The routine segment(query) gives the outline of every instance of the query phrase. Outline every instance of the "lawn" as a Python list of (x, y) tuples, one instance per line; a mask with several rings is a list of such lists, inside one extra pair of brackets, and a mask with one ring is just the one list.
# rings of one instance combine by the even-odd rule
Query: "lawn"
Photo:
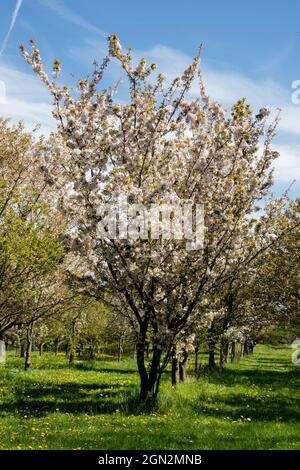
[(98, 361), (78, 361), (75, 367), (70, 369), (64, 356), (46, 353), (41, 357), (34, 353), (32, 370), (24, 372), (22, 360), (10, 352), (6, 366), (0, 366), (0, 449), (208, 449), (300, 449), (300, 367), (291, 363), (291, 350), (287, 347), (273, 347), (257, 345), (253, 356), (242, 359), (240, 363), (227, 365), (224, 369), (210, 373), (204, 368), (201, 378), (197, 381), (193, 378), (174, 389), (170, 385), (169, 373), (165, 373), (157, 407), (154, 411), (145, 410), (137, 401), (138, 379), (134, 360), (126, 359), (119, 363), (108, 358)]

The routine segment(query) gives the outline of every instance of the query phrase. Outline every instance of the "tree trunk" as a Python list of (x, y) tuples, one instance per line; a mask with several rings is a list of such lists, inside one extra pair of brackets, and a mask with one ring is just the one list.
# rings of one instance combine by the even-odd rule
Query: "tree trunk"
[(95, 353), (94, 347), (92, 346), (90, 346), (89, 351), (89, 360), (94, 360), (96, 356)]
[(25, 358), (25, 351), (26, 341), (24, 340), (22, 340), (20, 344), (20, 356), (21, 358)]
[(43, 352), (43, 350), (44, 344), (42, 344), (44, 343), (40, 344), (39, 349), (39, 355), (42, 356)]
[(199, 374), (200, 365), (199, 360), (199, 352), (200, 348), (199, 344), (195, 346), (195, 360), (194, 373), (197, 378)]
[(228, 339), (226, 339), (225, 344), (224, 353), (225, 351), (225, 362), (227, 365), (228, 361), (229, 347), (229, 343)]
[(186, 351), (184, 351), (182, 360), (180, 361), (179, 362), (179, 377), (181, 382), (185, 382), (186, 380), (186, 366), (188, 361), (189, 355)]
[(226, 339), (224, 338), (222, 338), (220, 345), (220, 359), (219, 361), (220, 367), (223, 367), (226, 362), (227, 362), (228, 348), (228, 344)]
[(28, 327), (27, 332), (27, 340), (26, 347), (25, 364), (24, 369), (27, 370), (31, 367), (31, 356), (33, 343), (33, 339), (32, 335), (33, 331), (33, 323)]
[(72, 348), (69, 355), (69, 365), (70, 367), (74, 365), (75, 355), (73, 348)]
[(172, 356), (171, 373), (172, 386), (176, 386), (178, 384), (179, 378), (179, 371), (178, 358), (175, 354)]
[(236, 358), (236, 345), (235, 341), (232, 341), (231, 344), (231, 362), (234, 362)]
[(55, 343), (55, 356), (58, 354), (60, 345), (60, 341), (59, 338), (56, 338)]
[(24, 369), (27, 370), (31, 367), (31, 359), (32, 345), (32, 341), (31, 339), (27, 341), (26, 353), (25, 360), (25, 365)]
[(70, 367), (74, 365), (75, 355), (76, 350), (77, 350), (76, 346), (77, 346), (75, 339), (76, 333), (76, 323), (77, 317), (72, 320), (71, 329), (71, 335), (69, 341), (69, 365)]
[(215, 342), (209, 342), (209, 370), (213, 370), (216, 366), (215, 359)]
[(153, 396), (158, 377), (159, 369), (160, 365), (161, 351), (160, 345), (156, 344), (154, 344), (153, 348), (153, 352), (150, 371), (148, 381), (148, 395)]
[(138, 370), (140, 377), (140, 398), (142, 401), (146, 401), (149, 399), (155, 399), (157, 394), (160, 378), (160, 367), (161, 349), (159, 344), (154, 343), (153, 348), (153, 352), (150, 369), (150, 372), (148, 373), (145, 365), (146, 343), (146, 333), (147, 329), (145, 328), (140, 334), (136, 349)]
[(148, 396), (148, 386), (147, 388), (148, 380), (148, 374), (145, 365), (145, 341), (146, 333), (147, 329), (145, 328), (141, 332), (138, 339), (136, 347), (136, 352), (137, 364), (140, 377), (140, 399), (145, 402)]

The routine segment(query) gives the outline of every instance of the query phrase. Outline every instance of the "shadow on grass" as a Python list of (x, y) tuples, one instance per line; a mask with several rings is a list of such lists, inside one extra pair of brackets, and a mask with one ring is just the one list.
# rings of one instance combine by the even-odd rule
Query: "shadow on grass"
[(290, 421), (300, 422), (300, 399), (293, 397), (271, 397), (265, 398), (259, 397), (254, 397), (241, 393), (237, 393), (219, 397), (210, 400), (208, 396), (201, 395), (197, 401), (186, 405), (193, 409), (194, 413), (205, 415), (216, 418), (229, 418), (233, 420), (250, 417), (251, 420), (264, 421), (281, 421), (285, 422)]
[(0, 404), (0, 416), (9, 413), (15, 413), (39, 417), (55, 412), (77, 414), (87, 413), (88, 414), (112, 414), (118, 411), (128, 415), (137, 415), (146, 413), (150, 413), (157, 410), (157, 404), (150, 400), (145, 403), (140, 401), (139, 396), (139, 392), (137, 383), (127, 384), (127, 385), (115, 383), (80, 383), (68, 382), (51, 384), (47, 383), (43, 385), (38, 382), (25, 382), (24, 381), (19, 388), (17, 384), (14, 389), (14, 400), (10, 402)]
[(204, 374), (210, 383), (214, 383), (223, 384), (229, 387), (232, 386), (236, 386), (239, 384), (245, 385), (246, 384), (264, 387), (270, 387), (274, 386), (285, 387), (290, 387), (294, 392), (298, 394), (300, 378), (299, 370), (294, 369), (284, 370), (271, 370), (264, 365), (265, 368), (253, 370), (251, 369), (234, 369), (226, 368), (222, 369), (220, 368), (208, 373), (205, 369)]
[(15, 401), (0, 405), (0, 415), (7, 413), (20, 413), (29, 414), (33, 416), (40, 416), (58, 411), (62, 413), (66, 413), (79, 414), (83, 413), (98, 414), (111, 414), (122, 407), (125, 411), (133, 413), (137, 407), (137, 389), (135, 385), (131, 385), (125, 387), (119, 384), (103, 383), (81, 384), (67, 383), (43, 386), (39, 383), (35, 384), (31, 382), (27, 384), (23, 384), (21, 389), (15, 388)]
[(121, 364), (121, 368), (114, 368), (108, 367), (104, 365), (101, 365), (101, 362), (91, 362), (93, 361), (86, 363), (78, 363), (74, 365), (74, 369), (86, 371), (104, 372), (107, 373), (118, 373), (127, 375), (128, 374), (136, 374), (137, 372), (136, 370), (132, 369), (123, 369)]
[[(222, 385), (226, 387), (225, 393), (215, 394), (201, 392), (196, 400), (189, 399), (189, 395), (184, 398), (188, 416), (188, 407), (195, 414), (220, 418), (240, 419), (241, 416), (260, 421), (295, 421), (300, 419), (299, 370), (292, 366), (288, 359), (275, 359), (267, 356), (259, 357), (251, 356), (239, 366), (233, 368), (227, 367), (210, 371), (203, 367), (199, 387), (202, 380), (211, 384)], [(16, 384), (14, 388), (14, 399), (6, 404), (0, 404), (0, 414), (15, 413), (39, 416), (54, 412), (78, 414), (86, 413), (91, 414), (113, 414), (118, 410), (129, 415), (147, 414), (158, 410), (154, 402), (140, 403), (138, 396), (138, 383), (118, 383), (117, 379), (112, 383), (99, 375), (99, 381), (88, 383), (81, 382), (45, 383), (24, 380), (20, 385)], [(92, 371), (110, 373), (116, 373), (120, 379), (122, 373), (125, 377), (136, 372), (131, 364), (120, 364), (120, 368), (107, 364), (89, 362), (74, 364), (74, 370)], [(163, 376), (163, 381), (170, 381), (170, 372), (166, 370)], [(283, 370), (269, 370), (277, 365)], [(258, 368), (253, 369), (252, 361), (257, 364)]]
[[(211, 384), (224, 385), (227, 389), (225, 394), (210, 396), (202, 394), (195, 403), (189, 403), (194, 412), (220, 418), (228, 418), (235, 419), (243, 417), (250, 417), (255, 420), (268, 421), (300, 421), (300, 378), (299, 369), (291, 365), (288, 360), (270, 358), (253, 357), (253, 362), (257, 363), (257, 369), (247, 369), (247, 362), (244, 362), (240, 368), (219, 368), (210, 372), (206, 367), (202, 371), (202, 377)], [(271, 367), (275, 368), (282, 366), (282, 370), (271, 370)]]

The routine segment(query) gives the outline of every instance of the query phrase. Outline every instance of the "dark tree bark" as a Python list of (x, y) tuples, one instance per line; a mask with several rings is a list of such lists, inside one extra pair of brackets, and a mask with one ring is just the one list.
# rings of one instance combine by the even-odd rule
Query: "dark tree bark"
[(176, 386), (178, 384), (179, 380), (179, 369), (178, 358), (176, 354), (174, 354), (172, 355), (171, 368), (171, 376), (172, 386)]
[(94, 347), (92, 346), (90, 346), (89, 351), (89, 360), (94, 360), (96, 356)]
[(210, 341), (209, 344), (209, 370), (213, 370), (216, 366), (215, 357), (215, 343), (214, 341)]
[(245, 341), (243, 348), (243, 356), (247, 356), (249, 353), (249, 345), (248, 341)]
[(231, 343), (231, 362), (234, 362), (236, 358), (236, 343), (237, 342), (233, 341)]
[(161, 356), (162, 352), (161, 345), (154, 341), (153, 345), (152, 356), (150, 364), (150, 369), (148, 373), (145, 363), (146, 349), (146, 342), (147, 324), (144, 324), (140, 330), (139, 338), (136, 345), (137, 363), (139, 373), (140, 377), (140, 398), (142, 401), (146, 401), (150, 399), (155, 401), (157, 394), (161, 377), (161, 371), (160, 364)]
[(183, 354), (182, 360), (179, 361), (179, 377), (181, 382), (185, 382), (186, 380), (186, 366), (188, 361), (189, 355), (185, 350)]
[(148, 380), (148, 375), (147, 370), (145, 366), (145, 345), (146, 337), (147, 325), (144, 325), (141, 329), (138, 341), (136, 347), (136, 356), (138, 369), (140, 377), (140, 398), (143, 402), (147, 399), (148, 395), (148, 386), (147, 388)]
[(32, 341), (31, 339), (27, 341), (26, 351), (25, 362), (25, 370), (28, 370), (31, 366), (31, 359), (32, 345)]
[(21, 340), (20, 347), (20, 356), (21, 358), (25, 358), (26, 341), (27, 340)]
[(229, 346), (229, 342), (228, 339), (226, 339), (225, 346), (225, 363), (228, 363)]
[(154, 343), (153, 347), (153, 351), (151, 365), (148, 380), (148, 395), (153, 396), (155, 391), (155, 387), (157, 384), (158, 377), (160, 365), (161, 353), (161, 349), (159, 344), (155, 343)]
[(75, 353), (73, 348), (71, 348), (69, 355), (69, 365), (70, 367), (74, 365), (75, 357)]

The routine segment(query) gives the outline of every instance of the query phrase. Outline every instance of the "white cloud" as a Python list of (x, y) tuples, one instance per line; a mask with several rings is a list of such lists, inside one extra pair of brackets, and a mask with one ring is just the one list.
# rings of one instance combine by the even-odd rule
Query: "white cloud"
[[(275, 110), (279, 108), (282, 110), (280, 118), (279, 131), (300, 135), (300, 106), (293, 106), (291, 100), (292, 89), (286, 89), (280, 84), (271, 79), (255, 80), (242, 74), (221, 70), (208, 64), (204, 60), (202, 67), (204, 81), (209, 94), (213, 99), (219, 101), (225, 106), (229, 106), (237, 100), (245, 96), (249, 102), (256, 110), (263, 106), (268, 106)], [(150, 60), (158, 63), (160, 72), (164, 73), (167, 77), (171, 79), (181, 74), (187, 65), (192, 62), (192, 57), (185, 54), (180, 51), (161, 45), (157, 45), (149, 50), (135, 53), (137, 56), (144, 55)], [(195, 83), (191, 90), (192, 95), (197, 95), (199, 91), (197, 82)]]
[[(291, 103), (291, 94), (292, 90), (286, 89), (281, 85), (270, 79), (260, 80), (255, 80), (244, 75), (217, 69), (217, 68), (203, 62), (202, 71), (207, 90), (210, 96), (214, 99), (222, 103), (225, 107), (230, 105), (240, 98), (245, 97), (252, 107), (257, 110), (263, 106), (268, 106), (275, 111), (279, 108), (281, 109), (280, 120), (277, 135), (277, 142), (280, 141), (280, 136), (288, 134), (295, 137), (300, 134), (300, 106), (293, 106)], [(280, 154), (274, 165), (275, 170), (274, 174), (275, 184), (290, 184), (295, 179), (298, 190), (300, 187), (300, 146), (291, 144), (282, 146), (279, 142), (276, 147)], [(163, 73), (171, 79), (181, 74), (184, 69), (193, 59), (180, 51), (169, 48), (165, 46), (158, 45), (147, 51), (138, 52), (137, 55), (143, 55), (149, 59), (158, 63), (159, 67), (159, 71)], [(191, 95), (197, 96), (199, 92), (196, 82), (191, 89)]]
[[(276, 112), (279, 108), (281, 110), (278, 131), (282, 131), (291, 134), (300, 135), (300, 106), (293, 105), (291, 99), (293, 89), (286, 89), (280, 84), (271, 79), (255, 80), (244, 75), (217, 69), (208, 65), (203, 61), (202, 71), (205, 84), (209, 95), (215, 100), (219, 101), (226, 107), (230, 107), (230, 105), (242, 97), (246, 97), (251, 106), (256, 110), (263, 106), (268, 106)], [(145, 51), (136, 51), (134, 57), (146, 57), (148, 61), (157, 63), (160, 71), (170, 80), (182, 74), (183, 71), (191, 62), (193, 58), (180, 51), (161, 45), (157, 45), (150, 49)], [(104, 41), (85, 38), (82, 46), (74, 47), (69, 51), (71, 56), (82, 61), (83, 63), (88, 64), (95, 58), (103, 57), (107, 51), (107, 46)], [(120, 73), (120, 69), (114, 63), (109, 72), (115, 77), (119, 77)], [(191, 89), (191, 94), (196, 97), (199, 92), (198, 85), (196, 82)]]
[(276, 150), (280, 153), (280, 157), (275, 161), (275, 170), (274, 174), (275, 182), (282, 183), (292, 183), (295, 179), (298, 187), (300, 183), (300, 146), (284, 145), (277, 145)]
[(279, 125), (279, 129), (286, 132), (293, 134), (297, 134), (300, 135), (300, 106), (292, 105), (288, 105), (286, 106), (282, 106), (281, 117), (281, 119)]
[(18, 71), (12, 66), (6, 64), (0, 66), (0, 80), (5, 84), (6, 98), (4, 103), (0, 105), (0, 116), (11, 118), (13, 122), (23, 120), (27, 129), (32, 129), (40, 124), (41, 126), (41, 131), (47, 134), (53, 129), (55, 124), (51, 112), (52, 108), (51, 103), (51, 99), (45, 87), (41, 84), (36, 76)]

